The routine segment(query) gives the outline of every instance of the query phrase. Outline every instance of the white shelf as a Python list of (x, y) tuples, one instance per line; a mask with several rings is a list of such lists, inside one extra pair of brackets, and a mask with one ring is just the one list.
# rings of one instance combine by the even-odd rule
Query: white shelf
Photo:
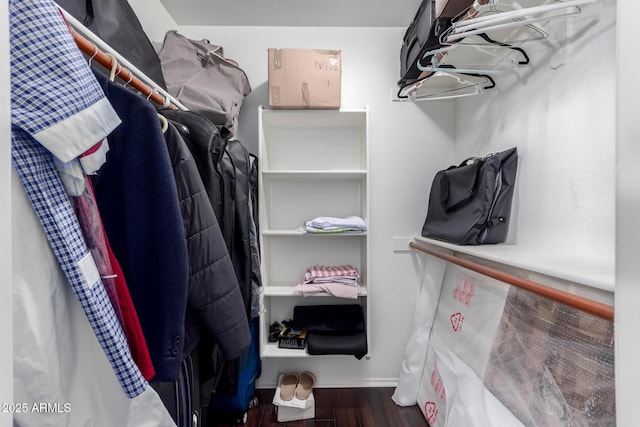
[(347, 179), (351, 178), (356, 179), (366, 178), (367, 172), (363, 170), (329, 170), (331, 171), (323, 170), (263, 170), (262, 173), (265, 178), (296, 179), (301, 177), (315, 179)]
[(307, 357), (311, 357), (306, 351), (305, 349), (283, 349), (278, 347), (277, 343), (268, 343), (264, 345), (261, 353), (263, 358), (270, 357)]
[(414, 235), (415, 242), (419, 244), (424, 243), (498, 263), (572, 282), (608, 292), (614, 292), (615, 286), (615, 263), (613, 253), (610, 259), (598, 258), (587, 258), (564, 252), (555, 252), (551, 250), (535, 248), (506, 244), (471, 246), (462, 246)]
[[(292, 294), (292, 286), (287, 286), (269, 285), (264, 287), (264, 296), (273, 296), (284, 297), (289, 296), (294, 297), (300, 297)], [(361, 286), (359, 290), (358, 296), (367, 296), (368, 293), (366, 287)], [(324, 293), (320, 293), (306, 298), (323, 297), (330, 297), (331, 295)]]
[[(303, 357), (310, 358), (329, 357), (334, 358), (338, 357), (347, 358), (353, 358), (353, 355), (342, 355), (338, 354), (332, 355), (309, 355), (306, 350), (296, 349), (283, 349), (278, 347), (277, 343), (268, 343), (263, 346), (262, 352), (261, 354), (263, 358), (298, 358)], [(369, 353), (366, 355), (369, 356)]]
[(314, 238), (337, 237), (366, 237), (368, 232), (355, 232), (333, 233), (308, 233), (300, 229), (280, 230), (269, 230), (263, 230), (262, 233), (265, 236), (281, 236), (285, 237), (296, 236), (301, 236)]

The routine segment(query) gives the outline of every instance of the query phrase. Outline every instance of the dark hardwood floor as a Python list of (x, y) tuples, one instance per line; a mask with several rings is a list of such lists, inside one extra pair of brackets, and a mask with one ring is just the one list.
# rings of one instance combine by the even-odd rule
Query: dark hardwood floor
[[(391, 399), (394, 388), (372, 388), (326, 389), (314, 389), (315, 407), (315, 418), (306, 420), (278, 423), (276, 409), (272, 402), (274, 389), (264, 389), (256, 390), (256, 394), (259, 406), (249, 409), (246, 427), (429, 427), (417, 406), (405, 407), (399, 407)], [(219, 420), (208, 424), (220, 427), (228, 427), (238, 425), (232, 422)]]

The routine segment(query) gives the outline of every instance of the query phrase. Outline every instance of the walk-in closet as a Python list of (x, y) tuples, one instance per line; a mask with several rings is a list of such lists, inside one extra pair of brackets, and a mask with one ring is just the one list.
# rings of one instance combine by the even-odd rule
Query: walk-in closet
[(162, 0), (10, 0), (0, 11), (0, 178), (1, 267), (6, 279), (0, 289), (0, 427), (79, 426), (357, 426), (502, 427), (635, 426), (640, 374), (636, 325), (640, 324), (637, 249), (640, 206), (638, 87), (636, 83), (639, 4), (630, 0), (296, 0), (180, 1)]

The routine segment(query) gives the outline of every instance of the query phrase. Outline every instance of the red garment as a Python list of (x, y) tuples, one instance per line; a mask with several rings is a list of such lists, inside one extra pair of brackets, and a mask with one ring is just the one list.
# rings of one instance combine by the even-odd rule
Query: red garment
[(155, 374), (144, 335), (121, 268), (111, 249), (99, 214), (91, 181), (85, 177), (85, 190), (82, 195), (73, 198), (74, 206), (87, 246), (90, 250), (102, 279), (103, 284), (119, 320), (126, 337), (132, 357), (145, 379), (150, 380)]
[(112, 251), (105, 233), (105, 241), (109, 255), (113, 272), (116, 276), (116, 285), (123, 321), (123, 327), (130, 349), (133, 359), (140, 370), (145, 379), (149, 380), (155, 376), (155, 372), (137, 314), (127, 286), (125, 278), (120, 266)]

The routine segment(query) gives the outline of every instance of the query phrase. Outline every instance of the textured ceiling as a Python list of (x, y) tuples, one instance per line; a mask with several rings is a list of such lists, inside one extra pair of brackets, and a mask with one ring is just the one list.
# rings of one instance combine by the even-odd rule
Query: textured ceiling
[(299, 26), (372, 27), (407, 27), (418, 8), (421, 0), (160, 0), (178, 25), (244, 26)]

